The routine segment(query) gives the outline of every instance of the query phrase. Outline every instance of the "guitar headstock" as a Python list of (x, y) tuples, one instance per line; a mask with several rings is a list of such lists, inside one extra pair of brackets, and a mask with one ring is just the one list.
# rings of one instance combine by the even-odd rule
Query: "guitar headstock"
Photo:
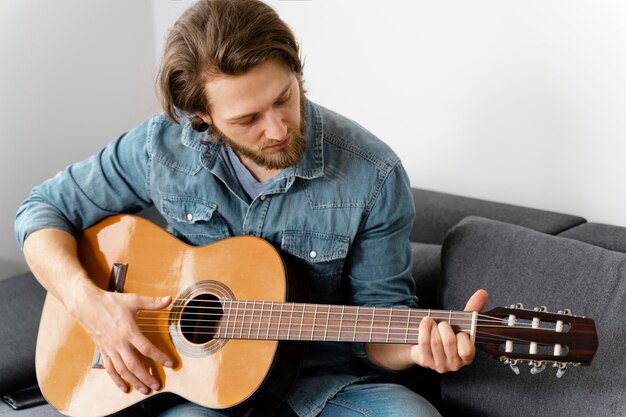
[(515, 373), (519, 374), (518, 364), (525, 363), (531, 366), (531, 374), (543, 371), (547, 364), (557, 368), (557, 377), (561, 377), (568, 366), (590, 365), (598, 345), (598, 341), (594, 321), (588, 318), (575, 316), (568, 310), (551, 313), (544, 307), (527, 310), (519, 303), (508, 308), (500, 307), (480, 314), (477, 323), (476, 346), (502, 362), (511, 366)]

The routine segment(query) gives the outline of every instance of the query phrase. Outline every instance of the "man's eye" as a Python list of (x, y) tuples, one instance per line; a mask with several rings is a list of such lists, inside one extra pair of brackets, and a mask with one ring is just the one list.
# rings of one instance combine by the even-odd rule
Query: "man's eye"
[(280, 98), (279, 99), (276, 103), (276, 104), (280, 105), (284, 104), (289, 101), (289, 100), (291, 97), (291, 90), (289, 90), (289, 92), (287, 94)]
[(237, 125), (246, 126), (250, 125), (256, 121), (257, 117), (258, 116), (254, 115), (238, 121), (236, 123)]

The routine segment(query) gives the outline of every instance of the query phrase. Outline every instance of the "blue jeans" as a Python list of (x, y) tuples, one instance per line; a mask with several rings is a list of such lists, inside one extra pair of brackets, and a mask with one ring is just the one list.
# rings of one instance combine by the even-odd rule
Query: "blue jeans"
[[(441, 417), (438, 411), (425, 399), (403, 386), (395, 384), (382, 383), (358, 384), (347, 387), (327, 402), (319, 417), (394, 417), (398, 416), (409, 417)], [(186, 403), (163, 412), (159, 417), (223, 417), (225, 414), (190, 403)], [(273, 415), (273, 417), (293, 417), (297, 415), (284, 404)]]

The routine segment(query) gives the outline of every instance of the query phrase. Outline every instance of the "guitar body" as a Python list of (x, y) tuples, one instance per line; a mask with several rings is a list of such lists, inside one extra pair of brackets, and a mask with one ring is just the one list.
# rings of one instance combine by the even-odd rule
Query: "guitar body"
[[(77, 238), (81, 262), (97, 286), (108, 289), (113, 263), (128, 264), (123, 292), (159, 297), (171, 295), (182, 310), (186, 301), (203, 294), (240, 300), (303, 301), (302, 289), (289, 282), (291, 269), (277, 251), (268, 243), (255, 237), (236, 237), (203, 247), (186, 245), (151, 223), (135, 216), (120, 215), (108, 218), (81, 233)], [(159, 377), (162, 387), (161, 392), (151, 393), (148, 397), (165, 392), (173, 393), (202, 406), (225, 411), (247, 410), (251, 407), (270, 410), (285, 397), (295, 380), (303, 355), (304, 344), (300, 342), (265, 340), (214, 339), (200, 342), (187, 339), (165, 313), (144, 319), (144, 323), (166, 331), (144, 333), (161, 350), (176, 358), (174, 369), (165, 368), (153, 362), (147, 362), (150, 372)], [(39, 331), (36, 355), (36, 368), (39, 385), (47, 401), (60, 412), (69, 416), (106, 416), (140, 403), (147, 397), (132, 389), (129, 393), (122, 393), (111, 380), (105, 369), (93, 365), (97, 347), (82, 327), (69, 314), (61, 303), (49, 295), (46, 299)], [(163, 317), (168, 325), (163, 327)]]

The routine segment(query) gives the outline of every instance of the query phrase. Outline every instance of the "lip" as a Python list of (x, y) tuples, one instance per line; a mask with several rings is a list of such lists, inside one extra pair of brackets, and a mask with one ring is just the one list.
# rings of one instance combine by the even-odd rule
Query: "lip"
[(264, 151), (268, 150), (273, 151), (279, 150), (285, 148), (289, 143), (290, 139), (289, 135), (288, 137), (284, 139), (284, 140), (273, 145), (265, 146), (261, 149)]

